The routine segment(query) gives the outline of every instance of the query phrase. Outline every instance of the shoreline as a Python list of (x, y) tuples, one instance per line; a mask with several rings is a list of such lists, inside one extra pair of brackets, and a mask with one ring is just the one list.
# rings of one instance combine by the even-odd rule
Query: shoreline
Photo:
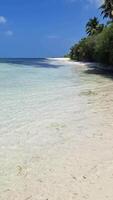
[(75, 61), (70, 59), (67, 61), (72, 62), (79, 65), (88, 67), (89, 69), (102, 70), (109, 73), (110, 72), (112, 72), (113, 74), (113, 66), (103, 65), (105, 64), (93, 62), (89, 62)]
[[(113, 117), (113, 92), (112, 94), (113, 82), (111, 79), (85, 73), (88, 69), (85, 63), (75, 63), (57, 58), (57, 60), (51, 59), (45, 65), (53, 64), (52, 68), (31, 68), (30, 71), (26, 68), (10, 68), (7, 64), (6, 68), (2, 68), (2, 72), (6, 78), (3, 85), (3, 79), (0, 79), (2, 84), (1, 90), (3, 100), (1, 98), (1, 118), (4, 123), (0, 128), (1, 133), (0, 148), (0, 200), (76, 200), (112, 200), (113, 196)], [(18, 88), (12, 83), (17, 83)], [(58, 68), (53, 68), (56, 64)], [(7, 109), (7, 115), (4, 113)], [(2, 87), (5, 85), (6, 90)], [(84, 67), (79, 67), (79, 64)]]

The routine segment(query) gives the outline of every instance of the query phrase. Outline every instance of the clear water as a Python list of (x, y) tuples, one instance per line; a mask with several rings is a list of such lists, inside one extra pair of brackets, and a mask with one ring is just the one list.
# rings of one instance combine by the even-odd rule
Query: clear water
[(1, 147), (6, 145), (10, 148), (17, 148), (24, 147), (30, 143), (39, 146), (47, 145), (49, 142), (53, 144), (61, 139), (57, 133), (60, 129), (67, 134), (75, 134), (75, 129), (78, 127), (74, 125), (77, 121), (84, 118), (84, 114), (87, 109), (87, 100), (86, 96), (81, 96), (82, 91), (87, 90), (98, 87), (107, 81), (95, 75), (88, 75), (84, 73), (84, 67), (80, 67), (79, 65), (66, 61), (51, 59), (10, 59), (8, 60), (1, 60), (0, 69), (0, 123)]

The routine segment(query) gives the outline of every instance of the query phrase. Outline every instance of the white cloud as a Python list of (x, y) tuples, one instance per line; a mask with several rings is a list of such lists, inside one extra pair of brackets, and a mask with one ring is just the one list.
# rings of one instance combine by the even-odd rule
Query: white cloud
[[(3, 24), (5, 25), (7, 23), (7, 19), (3, 16), (0, 16), (0, 25)], [(3, 32), (5, 31), (2, 31), (3, 34), (7, 36), (13, 36), (13, 34), (14, 34), (12, 30), (6, 30), (8, 31)]]
[(13, 36), (14, 32), (13, 34), (13, 31), (9, 30), (4, 33), (8, 36)]
[(105, 1), (103, 0), (88, 0), (89, 3), (94, 4), (99, 6)]
[[(79, 0), (81, 2), (86, 2), (88, 4), (97, 5), (95, 6), (100, 6), (104, 1), (105, 0)], [(78, 0), (67, 0), (68, 2), (73, 3), (77, 2)]]
[(5, 24), (7, 21), (5, 17), (4, 16), (0, 16), (0, 24)]
[(46, 37), (49, 39), (58, 39), (60, 37), (56, 35), (50, 35)]

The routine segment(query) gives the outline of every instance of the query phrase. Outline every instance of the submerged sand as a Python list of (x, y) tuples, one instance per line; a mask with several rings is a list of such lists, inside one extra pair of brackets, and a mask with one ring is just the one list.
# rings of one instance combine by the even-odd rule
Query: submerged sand
[[(109, 77), (102, 77), (106, 80), (104, 84), (98, 84), (98, 86), (85, 88), (79, 93), (78, 101), (82, 102), (82, 107), (77, 110), (77, 106), (72, 108), (70, 103), (70, 108), (69, 119), (66, 119), (64, 125), (59, 119), (59, 122), (49, 121), (45, 121), (45, 124), (36, 126), (42, 126), (42, 130), (45, 134), (43, 145), (39, 146), (37, 144), (37, 138), (34, 132), (28, 134), (23, 134), (24, 143), (10, 146), (10, 149), (3, 145), (1, 146), (0, 157), (0, 200), (86, 200), (113, 200), (113, 80)], [(58, 141), (52, 141), (51, 138), (55, 137), (51, 134), (54, 133), (56, 137), (60, 137)], [(87, 71), (87, 66), (81, 65), (83, 71)], [(7, 133), (7, 138), (9, 138), (9, 144), (11, 139)], [(25, 143), (27, 138), (30, 138), (29, 142)], [(16, 137), (22, 137), (17, 135), (16, 134), (15, 139), (16, 142)], [(72, 101), (76, 101), (75, 96)], [(51, 128), (52, 132), (48, 132)], [(65, 118), (66, 113), (63, 117)]]

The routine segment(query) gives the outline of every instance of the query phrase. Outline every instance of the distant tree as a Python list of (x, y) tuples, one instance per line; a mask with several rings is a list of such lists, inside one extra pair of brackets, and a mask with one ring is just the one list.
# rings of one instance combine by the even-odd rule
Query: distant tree
[(95, 39), (96, 35), (92, 36), (90, 36), (86, 38), (82, 38), (79, 42), (72, 47), (70, 51), (70, 55), (69, 53), (71, 59), (73, 60), (82, 61), (93, 61), (94, 50), (95, 44)]
[(101, 10), (101, 14), (102, 14), (104, 18), (109, 17), (113, 22), (113, 0), (104, 0), (104, 2), (100, 8)]
[(73, 59), (74, 59), (74, 47), (75, 46), (71, 47), (69, 54), (70, 58)]
[(103, 30), (104, 26), (103, 24), (99, 24), (99, 21), (97, 17), (96, 17), (89, 19), (88, 23), (86, 25), (86, 32), (88, 36), (89, 36), (99, 33)]

